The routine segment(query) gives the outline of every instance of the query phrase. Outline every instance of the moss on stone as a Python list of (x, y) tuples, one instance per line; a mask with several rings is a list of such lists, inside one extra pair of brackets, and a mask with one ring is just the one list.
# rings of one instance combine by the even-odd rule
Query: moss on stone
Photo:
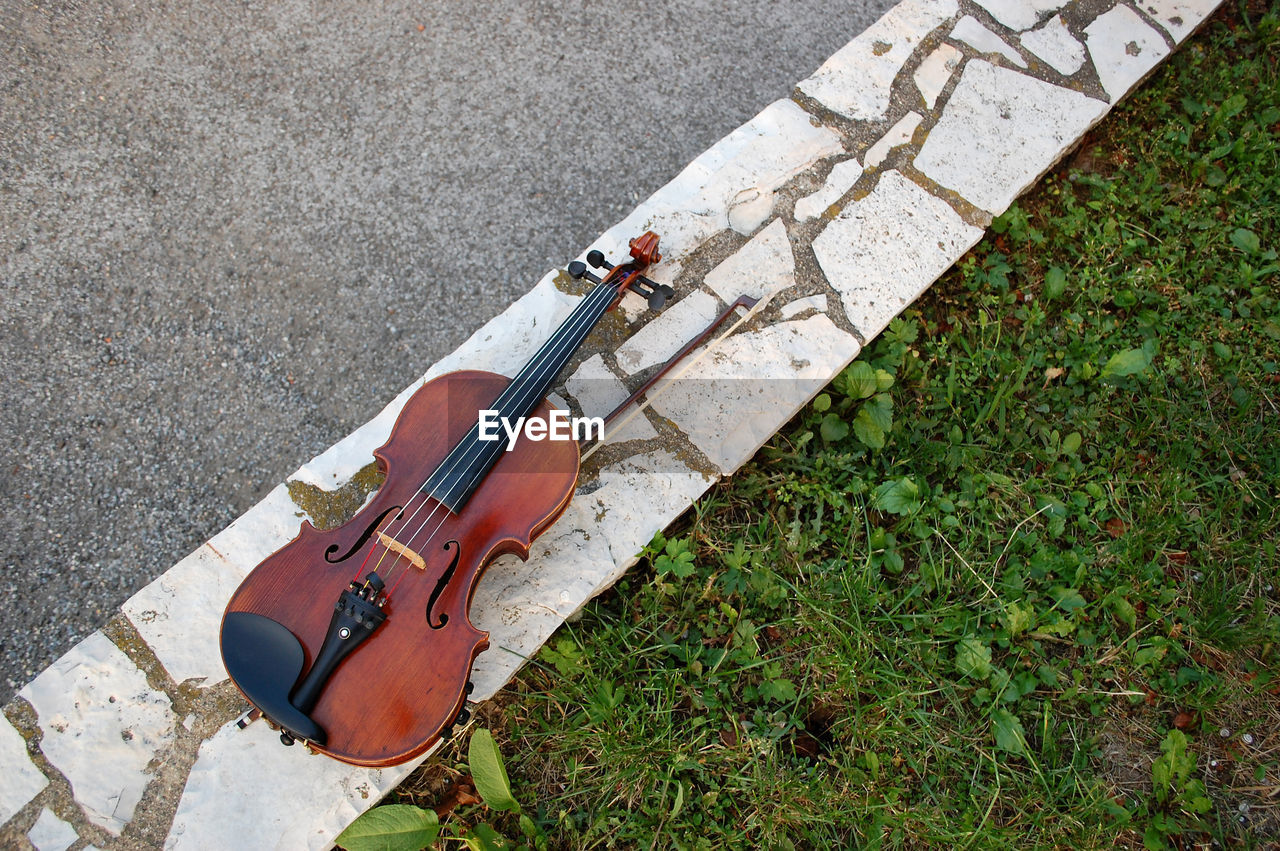
[(295, 480), (287, 481), (287, 487), (292, 501), (307, 514), (316, 528), (323, 530), (335, 528), (348, 521), (365, 502), (369, 495), (380, 487), (385, 479), (385, 475), (376, 462), (371, 462), (362, 468), (345, 484), (335, 490), (328, 491), (314, 485)]

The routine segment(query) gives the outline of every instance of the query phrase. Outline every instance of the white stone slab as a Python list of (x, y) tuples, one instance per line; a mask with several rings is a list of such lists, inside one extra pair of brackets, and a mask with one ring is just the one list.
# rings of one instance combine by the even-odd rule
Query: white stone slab
[(1017, 52), (1002, 39), (971, 16), (965, 16), (956, 25), (952, 32), (952, 37), (967, 44), (982, 53), (1001, 56), (1019, 67), (1026, 68), (1027, 64)]
[(928, 109), (933, 110), (939, 96), (963, 58), (962, 52), (948, 44), (942, 44), (925, 58), (916, 69), (913, 79)]
[[(169, 674), (178, 683), (193, 679), (193, 684), (207, 687), (227, 679), (218, 644), (222, 614), (227, 602), (244, 577), (244, 571), (206, 544), (142, 589), (124, 604), (123, 610)], [(299, 521), (295, 518), (295, 535)]]
[(1176, 42), (1180, 43), (1195, 30), (1195, 28), (1212, 14), (1220, 4), (1221, 0), (1140, 0), (1139, 7), (1157, 21), (1172, 35)]
[(1085, 28), (1086, 44), (1103, 88), (1114, 103), (1134, 86), (1170, 52), (1162, 36), (1128, 6), (1118, 5), (1097, 18)]
[(781, 220), (776, 220), (738, 250), (720, 263), (705, 276), (704, 283), (729, 305), (745, 294), (765, 301), (795, 284), (795, 261), (786, 230)]
[(1085, 59), (1084, 47), (1069, 31), (1060, 15), (1055, 15), (1038, 29), (1022, 34), (1020, 40), (1023, 47), (1063, 75), (1069, 76), (1077, 72), (1083, 64)]
[(917, 168), (940, 185), (952, 189), (977, 206), (996, 215), (1004, 211), (1013, 199), (1049, 169), (1076, 140), (1105, 114), (1107, 104), (1084, 95), (981, 60), (968, 61), (959, 83), (914, 162)]
[(64, 774), (72, 786), (74, 797), (94, 824), (117, 835), (130, 820), (150, 778), (146, 768), (157, 752), (173, 740), (175, 719), (167, 696), (150, 688), (143, 673), (101, 633), (93, 633), (47, 669), (19, 693), (34, 706), (43, 735), (41, 749), (50, 762)]
[(663, 259), (648, 276), (666, 284), (675, 278), (683, 258), (717, 233), (729, 228), (748, 236), (772, 215), (777, 189), (821, 159), (845, 152), (836, 131), (816, 125), (810, 115), (791, 100), (783, 99), (771, 104), (749, 121), (715, 144), (592, 245), (610, 256), (625, 255), (628, 240), (649, 228), (660, 234)]
[(1021, 31), (1032, 27), (1047, 14), (1058, 10), (1067, 4), (1067, 0), (974, 0), (985, 9), (998, 21), (1011, 29)]
[[(565, 384), (566, 391), (576, 399), (584, 415), (590, 417), (605, 417), (630, 395), (626, 386), (609, 370), (601, 355), (597, 354), (584, 361)], [(639, 416), (631, 419), (619, 428), (620, 418), (606, 429), (607, 443), (619, 443), (631, 440), (645, 440), (658, 437), (657, 432), (645, 417)]]
[(789, 319), (811, 310), (824, 314), (828, 308), (828, 300), (826, 294), (819, 294), (794, 300), (786, 304), (780, 308), (780, 315), (783, 320)]
[(209, 540), (206, 544), (244, 575), (265, 558), (296, 536), (306, 514), (291, 499), (286, 485), (280, 484), (258, 503)]
[(858, 354), (859, 345), (854, 337), (835, 326), (827, 316), (819, 314), (804, 320), (774, 324), (757, 331), (738, 334), (721, 343), (653, 402), (654, 409), (674, 422), (725, 476), (735, 471), (841, 369)]
[(68, 823), (59, 818), (49, 809), (45, 807), (27, 835), (30, 841), (37, 851), (64, 851), (79, 838), (73, 827)]
[(33, 798), (44, 789), (48, 781), (30, 760), (24, 738), (4, 719), (0, 719), (0, 766), (4, 766), (0, 773), (0, 824), (5, 823)]
[(897, 122), (867, 151), (864, 157), (864, 162), (867, 169), (878, 168), (893, 149), (911, 142), (913, 136), (922, 121), (922, 116), (914, 112), (909, 112)]
[(794, 210), (794, 215), (797, 221), (807, 221), (820, 215), (847, 193), (856, 183), (863, 173), (863, 167), (855, 158), (838, 162), (832, 169), (824, 185), (817, 191), (797, 201)]
[(884, 174), (876, 188), (869, 195), (849, 207), (818, 235), (812, 248), (830, 283), (840, 292), (846, 315), (866, 340), (874, 337), (903, 309), (983, 236), (983, 229), (965, 223), (950, 206), (893, 170)]
[(798, 84), (799, 90), (835, 112), (855, 120), (881, 120), (887, 115), (893, 82), (916, 47), (928, 34), (957, 13), (957, 0), (903, 0), (829, 59), (810, 77)]
[(714, 297), (702, 291), (694, 291), (665, 310), (626, 340), (615, 352), (618, 365), (629, 375), (665, 361), (691, 339), (708, 326), (718, 313), (718, 305)]
[(408, 775), (423, 760), (419, 759), (391, 769), (356, 768), (323, 756), (309, 754), (303, 746), (283, 747), (276, 732), (258, 721), (241, 730), (233, 724), (226, 725), (202, 744), (181, 798), (164, 848), (174, 851), (247, 848), (288, 850), (329, 848), (337, 834)]
[(624, 573), (651, 538), (712, 485), (714, 477), (689, 469), (671, 452), (660, 450), (621, 460), (601, 470), (589, 493), (577, 493), (563, 516), (533, 545), (527, 564), (513, 557), (500, 558), (490, 567), (477, 586), (472, 607), (473, 623), (490, 634), (491, 648), (479, 656), (472, 672), (473, 700), (485, 700), (495, 694), (538, 649), (561, 623)]

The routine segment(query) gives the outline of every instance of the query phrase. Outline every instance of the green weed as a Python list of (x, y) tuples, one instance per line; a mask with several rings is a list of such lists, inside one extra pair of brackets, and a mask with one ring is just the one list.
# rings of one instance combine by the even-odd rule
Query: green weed
[(1277, 300), (1280, 194), (1277, 16), (1221, 15), (1085, 142), (1072, 161), (994, 223), (991, 235), (887, 330), (745, 469), (709, 494), (679, 527), (647, 548), (645, 562), (558, 634), (493, 710), (520, 795), (537, 803), (526, 816), (553, 847), (1188, 847), (1201, 843), (1260, 845), (1280, 839), (1280, 681), (1275, 678), (1280, 627), (1280, 304)]

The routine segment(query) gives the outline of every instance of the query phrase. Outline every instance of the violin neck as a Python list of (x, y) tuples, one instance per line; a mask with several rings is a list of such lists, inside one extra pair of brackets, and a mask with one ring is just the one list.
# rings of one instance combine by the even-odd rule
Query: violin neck
[[(516, 376), (492, 406), (502, 420), (513, 423), (533, 412), (544, 400), (560, 374), (590, 333), (609, 309), (617, 295), (617, 287), (606, 280), (591, 291)], [(456, 514), (468, 500), (489, 470), (507, 449), (509, 440), (504, 429), (499, 440), (481, 440), (478, 420), (421, 488)]]

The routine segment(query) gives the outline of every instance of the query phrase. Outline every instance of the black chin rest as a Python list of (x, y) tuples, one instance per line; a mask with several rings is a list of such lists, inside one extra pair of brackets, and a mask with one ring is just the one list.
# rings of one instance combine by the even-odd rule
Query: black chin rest
[(245, 696), (267, 717), (296, 738), (323, 745), (327, 739), (324, 730), (306, 714), (295, 707), (289, 700), (289, 696), (304, 667), (306, 654), (297, 638), (283, 625), (265, 616), (244, 612), (230, 612), (225, 615), (221, 632), (221, 652), (227, 671)]

